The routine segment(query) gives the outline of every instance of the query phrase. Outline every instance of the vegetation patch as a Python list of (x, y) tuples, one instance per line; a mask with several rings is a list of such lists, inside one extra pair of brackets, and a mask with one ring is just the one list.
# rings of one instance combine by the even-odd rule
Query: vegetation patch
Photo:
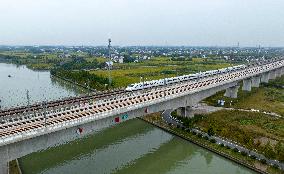
[(281, 77), (269, 82), (268, 84), (261, 84), (261, 88), (252, 88), (252, 92), (246, 92), (241, 90), (241, 86), (238, 92), (238, 98), (234, 99), (230, 98), (224, 96), (225, 91), (218, 92), (218, 93), (204, 100), (204, 102), (208, 104), (209, 105), (215, 106), (219, 106), (218, 104), (218, 100), (225, 100), (224, 107), (240, 108), (249, 110), (252, 109), (259, 110), (261, 113), (262, 111), (269, 112), (273, 112), (278, 114), (284, 116), (284, 89), (280, 86), (284, 85), (284, 76), (283, 76)]
[(269, 158), (277, 159), (284, 162), (284, 119), (276, 119), (267, 115), (259, 113), (246, 112), (236, 111), (222, 110), (206, 115), (200, 115), (196, 116), (192, 119), (188, 118), (183, 118), (183, 123), (193, 123), (186, 126), (190, 126), (199, 127), (202, 131), (215, 133), (219, 136), (227, 138), (232, 140), (246, 147), (251, 150), (256, 149), (261, 153), (262, 153)]

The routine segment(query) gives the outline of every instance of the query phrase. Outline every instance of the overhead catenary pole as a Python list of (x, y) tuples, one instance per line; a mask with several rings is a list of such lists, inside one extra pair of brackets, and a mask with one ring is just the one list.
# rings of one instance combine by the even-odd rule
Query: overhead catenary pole
[(44, 110), (43, 115), (44, 113), (44, 126), (47, 127), (47, 101), (43, 101), (42, 105)]
[(30, 101), (29, 90), (26, 90), (27, 103), (28, 107), (30, 105)]

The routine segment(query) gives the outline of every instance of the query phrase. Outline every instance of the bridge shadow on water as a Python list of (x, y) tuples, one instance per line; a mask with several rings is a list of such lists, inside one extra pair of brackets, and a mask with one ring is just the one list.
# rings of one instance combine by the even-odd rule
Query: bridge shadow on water
[(157, 128), (138, 119), (134, 119), (103, 130), (78, 140), (42, 151), (33, 153), (24, 157), (19, 160), (23, 174), (36, 174), (40, 173), (49, 174), (59, 174), (63, 173), (74, 174), (81, 173), (85, 174), (118, 173), (128, 174), (151, 173), (159, 174), (166, 173), (228, 173), (228, 167), (231, 173), (252, 173), (252, 172), (234, 163), (201, 148), (191, 143)]
[(154, 127), (146, 124), (139, 120), (129, 120), (129, 121), (119, 124), (113, 127), (108, 128), (83, 138), (70, 142), (66, 144), (54, 147), (38, 152), (33, 153), (19, 159), (19, 162), (23, 173), (32, 174), (41, 173), (41, 172), (54, 167), (68, 161), (78, 158), (83, 155), (91, 153), (95, 149), (99, 149), (112, 144), (122, 141), (128, 137), (136, 136), (140, 134), (145, 134), (145, 133), (154, 129)]

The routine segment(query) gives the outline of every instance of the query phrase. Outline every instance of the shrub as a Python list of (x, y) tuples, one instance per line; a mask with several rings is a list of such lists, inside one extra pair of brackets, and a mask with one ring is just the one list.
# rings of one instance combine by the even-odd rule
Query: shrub
[(234, 152), (237, 152), (240, 151), (236, 148), (233, 149)]
[(215, 133), (215, 132), (212, 127), (210, 127), (207, 132), (209, 136), (213, 136)]
[(244, 150), (243, 152), (242, 150), (241, 155), (246, 156), (247, 154)]
[(175, 126), (178, 128), (180, 128), (180, 125)]
[(196, 135), (200, 138), (203, 136), (201, 135), (203, 134), (199, 133)]
[(224, 144), (222, 143), (219, 145), (222, 147), (224, 147)]
[(194, 135), (196, 135), (196, 132), (194, 131), (191, 133)]
[(231, 149), (231, 147), (227, 145), (226, 147), (227, 149)]
[(190, 129), (185, 130), (189, 133), (191, 132)]
[(279, 169), (278, 168), (280, 167), (276, 164), (273, 164), (273, 168)]
[(206, 140), (209, 140), (208, 136), (204, 136), (205, 141)]
[(256, 156), (252, 155), (249, 157), (252, 159), (256, 159)]
[(212, 143), (216, 143), (216, 140), (214, 139), (210, 139), (211, 144)]
[(261, 159), (260, 162), (263, 164), (267, 164), (267, 161), (265, 159)]

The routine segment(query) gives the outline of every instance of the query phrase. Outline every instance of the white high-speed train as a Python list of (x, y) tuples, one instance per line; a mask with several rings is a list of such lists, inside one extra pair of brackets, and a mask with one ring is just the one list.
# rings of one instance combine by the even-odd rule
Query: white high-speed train
[(161, 86), (169, 84), (178, 83), (178, 82), (194, 80), (200, 79), (206, 77), (212, 76), (214, 75), (227, 73), (240, 70), (241, 69), (243, 69), (247, 66), (245, 65), (237, 65), (239, 66), (235, 66), (221, 69), (216, 70), (212, 70), (204, 72), (200, 72), (200, 73), (186, 75), (175, 77), (168, 78), (156, 80), (148, 81), (132, 84), (131, 84), (124, 90), (128, 91), (132, 91), (144, 89), (154, 87)]

